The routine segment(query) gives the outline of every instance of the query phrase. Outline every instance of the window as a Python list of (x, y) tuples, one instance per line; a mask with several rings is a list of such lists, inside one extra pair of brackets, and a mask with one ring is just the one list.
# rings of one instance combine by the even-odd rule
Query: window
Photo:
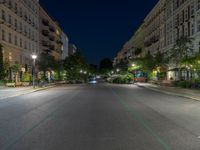
[(191, 6), (191, 17), (195, 16), (194, 15), (194, 8), (195, 10), (194, 5), (193, 3)]
[(24, 44), (24, 48), (27, 49), (27, 41), (25, 41)]
[(2, 18), (5, 22), (6, 19), (5, 16), (5, 12), (6, 11), (2, 10)]
[(18, 6), (16, 2), (14, 6), (15, 8), (15, 9), (16, 14), (18, 10)]
[(17, 45), (17, 36), (15, 34), (15, 45)]
[(191, 23), (191, 35), (194, 35), (194, 25), (195, 24)]
[(197, 10), (199, 10), (200, 8), (200, 0), (198, 0), (197, 3)]
[(2, 40), (6, 41), (5, 40), (5, 30), (2, 30)]
[(15, 27), (17, 30), (17, 19), (15, 19)]
[(22, 38), (20, 38), (20, 47), (22, 47)]
[(9, 35), (9, 43), (12, 43), (12, 36), (10, 32)]
[(197, 30), (199, 33), (200, 29), (200, 19), (197, 23)]
[(24, 30), (22, 28), (22, 22), (20, 22), (20, 31)]
[(12, 18), (10, 14), (9, 16), (9, 23), (11, 26), (12, 22)]

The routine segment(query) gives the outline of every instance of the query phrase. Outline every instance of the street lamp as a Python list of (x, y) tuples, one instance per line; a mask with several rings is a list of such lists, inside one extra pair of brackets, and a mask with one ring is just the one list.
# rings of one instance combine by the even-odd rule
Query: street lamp
[(32, 78), (33, 82), (33, 88), (35, 88), (35, 60), (37, 59), (37, 55), (34, 54), (32, 55), (31, 56), (33, 60), (33, 80)]
[(132, 67), (135, 67), (137, 65), (133, 64), (132, 63)]
[(121, 70), (119, 69), (115, 70), (117, 71), (117, 73)]

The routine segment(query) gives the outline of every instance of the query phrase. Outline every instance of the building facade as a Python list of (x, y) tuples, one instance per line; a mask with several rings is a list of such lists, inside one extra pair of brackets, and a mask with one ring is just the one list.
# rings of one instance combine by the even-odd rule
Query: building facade
[(114, 58), (113, 62), (113, 66), (115, 66), (121, 62), (128, 62), (128, 61), (133, 59), (137, 57), (141, 57), (143, 55), (144, 49), (144, 24), (142, 24), (136, 31), (132, 37), (124, 44), (122, 48), (118, 53), (116, 57)]
[(61, 55), (62, 58), (60, 59), (65, 60), (65, 57), (66, 59), (69, 55), (68, 56), (69, 50), (69, 40), (67, 36), (64, 32), (62, 32), (61, 39), (63, 44), (62, 47), (62, 57)]
[(40, 23), (40, 27), (39, 25), (40, 31), (39, 39), (40, 41), (40, 53), (45, 53), (54, 57), (56, 61), (57, 60), (61, 60), (62, 52), (62, 38), (61, 40), (62, 35), (62, 31), (58, 23), (48, 15), (47, 11), (41, 6), (40, 7), (39, 11), (40, 13), (39, 21)]
[[(200, 53), (200, 0), (159, 0), (155, 6), (144, 19), (143, 28), (143, 33), (139, 32), (139, 36), (138, 35), (137, 30), (134, 35), (128, 42), (131, 48), (132, 52), (132, 57), (134, 58), (135, 51), (138, 46), (136, 45), (143, 43), (142, 54), (143, 56), (147, 53), (154, 55), (159, 51), (162, 53), (167, 52), (173, 48), (179, 38), (184, 37), (188, 37), (192, 38), (193, 43), (192, 43), (194, 51), (193, 53)], [(174, 63), (170, 63), (169, 65), (167, 78), (170, 79), (178, 80), (179, 76), (176, 71), (170, 71), (177, 67)], [(115, 63), (119, 62), (119, 59), (123, 59), (122, 54), (122, 49), (118, 54), (114, 61)], [(144, 36), (140, 38), (136, 38), (140, 36), (144, 35)], [(182, 73), (185, 77), (184, 73)]]
[(68, 54), (69, 56), (72, 55), (77, 52), (77, 47), (73, 44), (69, 44)]
[[(0, 0), (0, 43), (2, 44), (3, 48), (4, 61), (7, 61), (10, 65), (11, 66), (15, 64), (19, 64), (20, 66), (20, 75), (24, 72), (32, 69), (32, 64), (31, 55), (39, 52), (39, 4), (38, 0)], [(10, 77), (12, 76), (11, 74)]]
[(160, 0), (156, 5), (150, 12), (146, 17), (144, 20), (145, 36), (144, 42), (145, 46), (145, 53), (150, 53), (154, 55), (157, 51), (163, 51), (163, 50), (165, 47), (166, 34), (165, 29), (165, 4), (166, 6), (165, 0)]

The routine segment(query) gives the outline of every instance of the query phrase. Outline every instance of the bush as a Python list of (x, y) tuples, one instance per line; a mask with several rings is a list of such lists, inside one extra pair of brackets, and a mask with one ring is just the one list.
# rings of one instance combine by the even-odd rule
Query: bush
[(179, 86), (182, 88), (190, 88), (191, 86), (191, 85), (190, 81), (180, 81)]
[(4, 86), (6, 83), (4, 80), (0, 80), (0, 86)]
[(22, 75), (22, 81), (25, 82), (31, 82), (32, 75), (30, 73), (26, 72)]
[(132, 74), (128, 74), (126, 75), (122, 75), (118, 76), (113, 79), (112, 83), (121, 84), (129, 84), (132, 80), (133, 82), (133, 75)]

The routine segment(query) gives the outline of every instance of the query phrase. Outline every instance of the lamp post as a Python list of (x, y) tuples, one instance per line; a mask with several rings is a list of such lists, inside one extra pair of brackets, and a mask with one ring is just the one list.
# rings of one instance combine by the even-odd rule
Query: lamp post
[(37, 58), (37, 54), (36, 56), (35, 54), (31, 56), (33, 60), (33, 74), (32, 78), (33, 84), (33, 88), (35, 88), (35, 61)]
[(120, 70), (120, 69), (115, 70), (117, 71), (118, 74)]
[(137, 65), (133, 64), (132, 63), (132, 67), (135, 67)]

